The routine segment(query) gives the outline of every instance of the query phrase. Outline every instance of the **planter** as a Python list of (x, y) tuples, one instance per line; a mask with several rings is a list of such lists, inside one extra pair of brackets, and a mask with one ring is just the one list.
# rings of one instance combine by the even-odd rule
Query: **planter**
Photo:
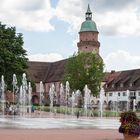
[(122, 134), (124, 135), (124, 140), (138, 140), (138, 137), (136, 136), (126, 134)]

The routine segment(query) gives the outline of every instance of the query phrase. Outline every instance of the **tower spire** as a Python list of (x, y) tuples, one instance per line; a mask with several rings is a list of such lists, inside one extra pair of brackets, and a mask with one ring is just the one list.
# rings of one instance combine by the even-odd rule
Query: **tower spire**
[(90, 5), (88, 3), (87, 11), (85, 12), (85, 16), (86, 20), (83, 22), (82, 22), (79, 34), (79, 42), (77, 43), (78, 51), (81, 52), (94, 52), (98, 54), (99, 54), (100, 41), (99, 43), (98, 38), (98, 33), (99, 33), (97, 29), (96, 24), (92, 19), (92, 13), (90, 9)]
[(86, 20), (92, 20), (92, 13), (90, 9), (90, 5), (88, 4), (87, 12), (85, 14)]

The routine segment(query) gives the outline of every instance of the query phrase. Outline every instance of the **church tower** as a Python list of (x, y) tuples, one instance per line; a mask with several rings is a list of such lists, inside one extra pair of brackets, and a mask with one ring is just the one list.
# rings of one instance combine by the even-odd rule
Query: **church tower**
[(92, 12), (91, 12), (89, 4), (88, 5), (87, 12), (85, 14), (85, 21), (81, 24), (81, 28), (79, 34), (79, 42), (77, 44), (79, 53), (80, 52), (96, 52), (94, 53), (99, 54), (100, 41), (99, 43), (98, 38), (98, 33), (99, 33), (97, 29), (96, 24), (92, 19)]

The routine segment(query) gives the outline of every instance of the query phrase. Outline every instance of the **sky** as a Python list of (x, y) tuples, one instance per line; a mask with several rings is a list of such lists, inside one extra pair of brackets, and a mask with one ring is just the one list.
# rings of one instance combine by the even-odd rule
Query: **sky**
[(93, 19), (97, 26), (99, 33), (99, 40), (101, 44), (100, 49), (100, 54), (104, 61), (106, 71), (117, 70), (115, 71), (122, 70), (135, 69), (140, 68), (140, 0), (116, 0), (118, 1), (110, 0), (1, 0), (0, 9), (0, 21), (8, 26), (15, 26), (17, 30), (17, 33), (22, 33), (24, 38), (24, 47), (27, 51), (28, 56), (29, 60), (34, 61), (45, 61), (50, 62), (57, 61), (63, 59), (68, 58), (74, 54), (77, 50), (77, 43), (79, 40), (79, 34), (78, 34), (82, 22), (85, 21), (85, 13), (89, 2), (90, 6), (93, 15)]

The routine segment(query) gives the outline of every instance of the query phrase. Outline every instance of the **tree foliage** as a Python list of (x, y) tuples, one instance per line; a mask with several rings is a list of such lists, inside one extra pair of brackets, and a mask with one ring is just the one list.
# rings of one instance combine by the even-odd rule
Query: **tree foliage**
[(71, 57), (69, 59), (67, 64), (65, 68), (64, 81), (69, 81), (71, 89), (73, 90), (77, 90), (78, 89), (82, 91), (83, 91), (85, 85), (87, 84), (91, 92), (94, 96), (98, 95), (98, 94), (100, 90), (101, 81), (102, 81), (104, 75), (103, 72), (104, 67), (103, 60), (97, 55), (93, 53), (78, 53), (80, 54), (75, 54)]
[(3, 75), (4, 75), (5, 82), (7, 85), (7, 87), (9, 90), (12, 82), (12, 75), (15, 73), (17, 76), (18, 81), (21, 81), (22, 73), (26, 71), (25, 70), (27, 67), (26, 49), (25, 51), (22, 46), (23, 46), (23, 37), (21, 33), (16, 33), (16, 28), (14, 27), (8, 27), (0, 22), (0, 76)]

